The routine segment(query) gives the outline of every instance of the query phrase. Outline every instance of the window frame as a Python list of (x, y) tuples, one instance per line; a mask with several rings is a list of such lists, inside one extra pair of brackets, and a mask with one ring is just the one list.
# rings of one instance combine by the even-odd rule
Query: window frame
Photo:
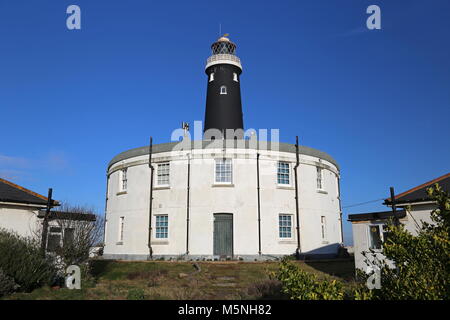
[[(383, 239), (383, 226), (380, 224), (375, 224), (371, 223), (373, 224), (369, 224), (367, 230), (368, 248), (372, 250), (379, 251), (383, 250), (382, 249)], [(371, 228), (374, 227), (378, 228), (378, 234), (379, 240), (380, 242), (379, 247), (372, 247), (372, 235)]]
[(220, 87), (220, 94), (223, 95), (227, 95), (227, 86), (223, 85), (221, 86)]
[[(62, 247), (63, 232), (63, 228), (59, 226), (48, 226), (47, 240), (46, 247), (46, 251), (49, 252), (55, 252), (60, 248)], [(50, 238), (57, 236), (59, 239), (57, 247), (53, 248), (50, 244)], [(59, 229), (59, 231), (52, 231), (52, 229)]]
[(120, 170), (119, 188), (120, 192), (126, 192), (128, 189), (128, 168), (124, 168)]
[[(67, 244), (74, 243), (75, 237), (75, 228), (73, 227), (68, 227), (63, 229), (63, 234), (62, 236), (63, 246), (65, 246), (67, 242)], [(72, 233), (70, 237), (69, 239), (68, 236), (71, 232)]]
[[(324, 190), (323, 185), (323, 168), (319, 166), (316, 166), (316, 186), (317, 190), (321, 190), (322, 191)], [(319, 185), (319, 181), (320, 183), (320, 188)]]
[[(49, 225), (48, 227), (47, 240), (47, 245), (46, 250), (49, 252), (56, 252), (57, 250), (62, 248), (68, 244), (67, 241), (69, 240), (73, 243), (75, 236), (75, 228), (73, 227), (63, 227), (60, 225)], [(50, 248), (50, 238), (52, 237), (58, 237), (59, 240), (56, 248)], [(72, 231), (72, 235), (71, 239), (66, 239), (68, 234)]]
[(326, 216), (321, 216), (321, 231), (322, 241), (328, 241), (327, 232)]
[[(169, 223), (168, 214), (159, 214), (155, 215), (155, 236), (154, 234), (155, 239), (160, 240), (165, 240), (169, 239)], [(161, 218), (165, 218), (165, 221), (157, 221), (161, 219)], [(166, 225), (158, 225), (158, 223), (166, 223)], [(161, 234), (166, 236), (159, 236), (157, 235), (162, 235)]]
[[(217, 158), (215, 159), (214, 160), (214, 184), (219, 185), (232, 185), (234, 180), (233, 177), (233, 159), (231, 158)], [(224, 162), (223, 166), (225, 167), (225, 163), (230, 163), (230, 181), (219, 181), (217, 180), (218, 176), (218, 171), (217, 169), (218, 161), (220, 161)], [(226, 173), (226, 170), (225, 169), (224, 174)]]
[(209, 82), (215, 81), (214, 80), (214, 72), (212, 72), (210, 73)]
[[(291, 163), (287, 161), (277, 161), (277, 171), (276, 178), (278, 187), (279, 186), (283, 186), (287, 187), (292, 186), (291, 171)], [(280, 183), (279, 179), (279, 175), (285, 175), (287, 174), (289, 184), (281, 183)], [(286, 173), (280, 173), (280, 164), (287, 164), (287, 168), (288, 172)]]
[(238, 82), (239, 82), (237, 73), (235, 72), (233, 72), (233, 81)]
[[(157, 163), (156, 185), (158, 187), (169, 187), (170, 185), (170, 162), (168, 161), (164, 162)], [(165, 176), (167, 175), (167, 183), (160, 183), (160, 177)], [(167, 173), (163, 173), (159, 172), (162, 171), (162, 166), (166, 166), (167, 168)]]
[(119, 216), (119, 221), (118, 238), (118, 243), (123, 243), (124, 239), (124, 229), (125, 223), (124, 218), (126, 217), (122, 216), (120, 218)]
[[(278, 224), (277, 232), (279, 241), (280, 240), (293, 240), (294, 238), (294, 231), (293, 227), (294, 223), (294, 218), (293, 214), (283, 213), (279, 213), (278, 216)], [(282, 225), (282, 221), (281, 217), (289, 217), (289, 225)], [(282, 236), (282, 232), (286, 233), (289, 231), (282, 231), (283, 226), (285, 228), (289, 228), (289, 230), (290, 236)]]

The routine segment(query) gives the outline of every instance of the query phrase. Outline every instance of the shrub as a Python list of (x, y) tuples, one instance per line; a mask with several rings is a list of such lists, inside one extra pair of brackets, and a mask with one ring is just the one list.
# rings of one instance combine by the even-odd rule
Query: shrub
[[(64, 235), (62, 245), (54, 248), (54, 252), (58, 257), (62, 266), (62, 270), (71, 265), (80, 265), (89, 260), (89, 256), (93, 247), (103, 247), (103, 244), (99, 243), (102, 237), (104, 222), (103, 217), (95, 214), (94, 210), (83, 206), (76, 206), (66, 203), (62, 203), (58, 210), (65, 213), (71, 213), (79, 217), (76, 219), (66, 219), (63, 214), (55, 216), (52, 220), (54, 224), (64, 230)], [(95, 220), (84, 219), (83, 217), (88, 215), (95, 216)], [(66, 232), (70, 230), (70, 236), (66, 236)], [(38, 240), (42, 236), (37, 232)]]
[(287, 258), (283, 258), (280, 264), (279, 270), (277, 271), (276, 276), (282, 285), (282, 292), (288, 295), (291, 299), (302, 300), (342, 300), (345, 296), (343, 284), (335, 280), (319, 280), (315, 275), (307, 273), (291, 262)]
[(3, 272), (0, 268), (0, 297), (10, 294), (14, 293), (19, 287), (14, 281), (15, 280), (3, 273)]
[(144, 300), (145, 298), (144, 291), (143, 289), (135, 288), (133, 289), (131, 289), (128, 291), (127, 300)]
[(387, 223), (387, 239), (383, 244), (383, 255), (386, 257), (377, 263), (381, 274), (381, 288), (373, 293), (375, 299), (390, 300), (410, 299), (425, 300), (443, 299), (447, 301), (450, 297), (450, 196), (440, 186), (436, 184), (427, 189), (429, 197), (436, 202), (437, 208), (431, 214), (432, 225), (424, 222), (419, 228), (417, 235), (413, 235), (405, 229), (402, 224), (396, 225), (392, 219)]
[(16, 284), (20, 286), (19, 290), (27, 292), (43, 285), (49, 285), (53, 279), (55, 274), (55, 269), (51, 258), (43, 258), (41, 252), (39, 243), (35, 240), (19, 236), (15, 233), (0, 228), (0, 268), (6, 276), (12, 278)]
[(249, 286), (247, 289), (247, 295), (252, 298), (257, 299), (280, 299), (285, 298), (282, 292), (281, 282), (275, 279), (264, 279), (266, 280), (261, 280), (251, 284)]

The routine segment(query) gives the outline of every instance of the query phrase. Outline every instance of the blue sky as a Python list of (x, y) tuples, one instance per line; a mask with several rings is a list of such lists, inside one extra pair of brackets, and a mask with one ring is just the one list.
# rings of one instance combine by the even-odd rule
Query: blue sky
[[(155, 143), (169, 142), (172, 131), (183, 121), (203, 120), (207, 80), (203, 71), (210, 44), (219, 36), (219, 23), (237, 45), (244, 69), (241, 81), (245, 128), (280, 128), (280, 141), (294, 143), (297, 134), (301, 144), (322, 150), (333, 156), (341, 166), (342, 206), (388, 197), (390, 185), (400, 192), (449, 172), (450, 64), (450, 2), (446, 0), (420, 1), (411, 0), (381, 1), (348, 0), (344, 1), (164, 1), (130, 0), (126, 1), (46, 0), (34, 1), (0, 0), (0, 175), (44, 195), (53, 186), (56, 199), (93, 207), (103, 212), (107, 164), (114, 155), (128, 149), (146, 145), (151, 134)], [(382, 30), (369, 31), (366, 27), (366, 9), (371, 3), (381, 6)], [(70, 31), (66, 27), (66, 8), (72, 4), (80, 5), (82, 15), (81, 30)], [(380, 202), (344, 209), (344, 214), (386, 209)], [(346, 243), (351, 242), (351, 227), (347, 221), (344, 225)]]

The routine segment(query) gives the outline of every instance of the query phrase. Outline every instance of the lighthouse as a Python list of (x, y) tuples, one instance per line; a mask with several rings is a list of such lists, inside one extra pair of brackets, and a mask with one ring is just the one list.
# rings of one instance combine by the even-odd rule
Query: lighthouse
[[(104, 258), (125, 260), (180, 259), (201, 261), (225, 259), (246, 260), (270, 260), (287, 255), (307, 256), (315, 259), (335, 257), (343, 241), (342, 237), (339, 182), (340, 172), (338, 163), (329, 155), (317, 149), (288, 143), (276, 142), (254, 144), (242, 139), (244, 129), (240, 85), (242, 70), (241, 62), (236, 53), (236, 46), (225, 34), (211, 45), (212, 53), (207, 59), (205, 69), (207, 84), (204, 132), (202, 140), (188, 139), (150, 145), (124, 151), (112, 158), (107, 167), (106, 213)], [(243, 143), (226, 143), (235, 138)]]
[[(211, 45), (212, 54), (207, 60), (205, 71), (207, 78), (207, 89), (204, 132), (211, 129), (217, 129), (215, 136), (230, 138), (228, 129), (235, 130), (234, 137), (242, 138), (244, 129), (240, 87), (240, 76), (242, 72), (242, 66), (239, 58), (236, 54), (236, 45), (225, 35)], [(209, 135), (205, 134), (206, 138)]]

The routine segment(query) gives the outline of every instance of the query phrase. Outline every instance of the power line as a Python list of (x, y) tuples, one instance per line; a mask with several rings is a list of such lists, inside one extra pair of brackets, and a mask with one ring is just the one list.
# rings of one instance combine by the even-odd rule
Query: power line
[(341, 207), (343, 208), (348, 208), (362, 205), (375, 202), (380, 201), (385, 199), (386, 198), (381, 198), (379, 199), (373, 200), (360, 203), (350, 205), (346, 206)]

